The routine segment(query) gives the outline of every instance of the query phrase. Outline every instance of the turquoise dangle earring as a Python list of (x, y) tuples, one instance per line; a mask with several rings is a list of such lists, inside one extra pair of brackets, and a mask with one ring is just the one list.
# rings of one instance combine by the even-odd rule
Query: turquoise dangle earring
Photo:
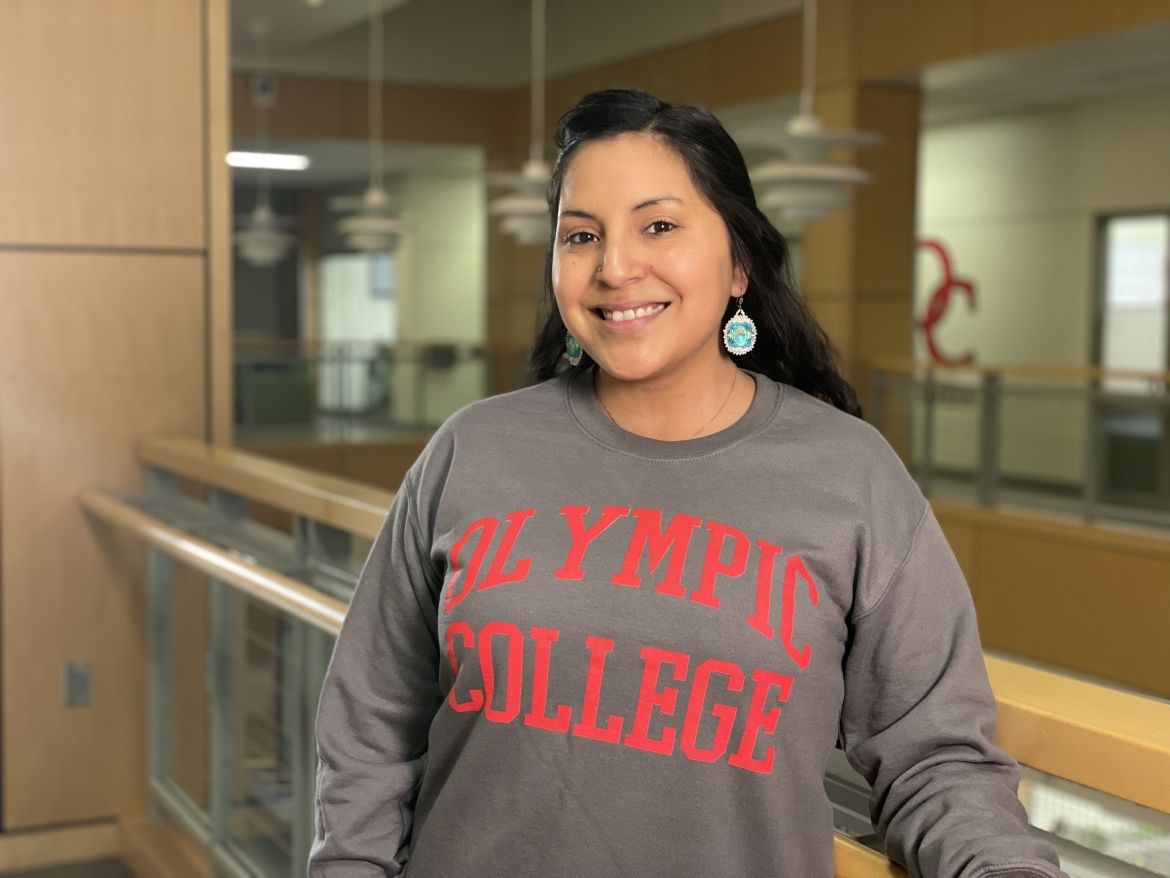
[(736, 312), (726, 323), (723, 330), (724, 345), (731, 355), (742, 356), (754, 349), (757, 338), (757, 331), (754, 321), (744, 313), (742, 306), (744, 297), (740, 296), (737, 301), (738, 308)]
[(568, 359), (570, 365), (575, 367), (581, 362), (582, 356), (582, 349), (577, 341), (572, 334), (567, 332), (565, 338), (565, 350), (563, 356)]

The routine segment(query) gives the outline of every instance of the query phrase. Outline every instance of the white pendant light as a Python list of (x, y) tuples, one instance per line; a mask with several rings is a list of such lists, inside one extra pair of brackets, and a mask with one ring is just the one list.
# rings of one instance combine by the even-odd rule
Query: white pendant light
[(501, 228), (522, 244), (546, 244), (550, 233), (548, 210), (545, 194), (551, 171), (544, 157), (545, 51), (545, 0), (532, 0), (531, 29), (531, 51), (530, 116), (531, 134), (529, 158), (519, 173), (495, 173), (488, 175), (488, 182), (493, 185), (510, 187), (513, 191), (490, 201), (489, 211), (492, 216), (500, 218)]
[[(261, 167), (258, 172), (257, 200), (254, 208), (234, 235), (241, 257), (249, 264), (256, 267), (271, 267), (283, 260), (293, 246), (294, 236), (285, 230), (291, 221), (277, 217), (271, 207), (269, 183), (270, 167)], [(252, 26), (260, 69), (251, 77), (249, 93), (255, 114), (258, 151), (267, 153), (268, 113), (275, 101), (276, 81), (267, 70), (267, 22), (255, 21)]]
[(870, 182), (870, 175), (861, 169), (827, 161), (827, 155), (834, 147), (871, 145), (881, 141), (877, 135), (869, 132), (825, 131), (813, 112), (813, 96), (815, 84), (815, 67), (817, 0), (805, 0), (803, 18), (802, 86), (799, 114), (789, 119), (784, 133), (764, 138), (745, 134), (742, 139), (782, 150), (787, 156), (767, 161), (751, 170), (751, 176), (761, 208), (778, 216), (781, 225), (790, 229), (808, 221), (822, 218), (847, 203), (850, 187)]
[(369, 155), (370, 175), (369, 186), (362, 197), (343, 196), (330, 199), (329, 206), (336, 211), (356, 211), (338, 221), (337, 228), (348, 248), (366, 252), (385, 252), (394, 250), (406, 225), (397, 215), (394, 204), (384, 186), (384, 162), (382, 132), (382, 81), (383, 77), (382, 14), (377, 0), (370, 0), (370, 35), (368, 108), (369, 112)]

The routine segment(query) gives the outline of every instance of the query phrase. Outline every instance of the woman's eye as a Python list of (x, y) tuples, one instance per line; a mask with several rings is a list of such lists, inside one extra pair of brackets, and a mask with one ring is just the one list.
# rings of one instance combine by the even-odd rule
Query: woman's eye
[(656, 220), (649, 225), (648, 230), (654, 235), (660, 235), (677, 227), (677, 225), (669, 221), (663, 220)]
[(586, 231), (577, 231), (564, 236), (562, 242), (566, 245), (572, 245), (589, 243), (590, 239), (596, 240), (595, 236), (590, 232)]

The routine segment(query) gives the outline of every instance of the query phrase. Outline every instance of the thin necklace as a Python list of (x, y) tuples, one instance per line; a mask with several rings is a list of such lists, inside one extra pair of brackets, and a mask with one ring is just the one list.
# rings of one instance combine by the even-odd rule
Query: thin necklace
[[(740, 371), (738, 366), (733, 374), (733, 382), (726, 397), (720, 407), (704, 425), (690, 438), (692, 439), (697, 437), (713, 423), (718, 416), (724, 409), (729, 401), (737, 382), (738, 375)], [(595, 394), (604, 412), (614, 424), (620, 428), (621, 426), (616, 419), (605, 405), (595, 390)]]

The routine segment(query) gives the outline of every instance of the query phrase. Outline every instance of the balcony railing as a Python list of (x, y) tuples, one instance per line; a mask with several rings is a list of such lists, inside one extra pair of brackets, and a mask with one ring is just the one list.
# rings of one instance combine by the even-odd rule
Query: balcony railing
[[(313, 719), (326, 666), (360, 567), (393, 495), (243, 453), (184, 440), (143, 442), (139, 455), (147, 471), (144, 496), (121, 498), (90, 491), (80, 501), (93, 518), (138, 537), (147, 545), (149, 588), (149, 751), (152, 819), (177, 825), (207, 850), (218, 871), (229, 876), (302, 874), (312, 838), (315, 765)], [(1039, 791), (1049, 791), (1048, 812), (1055, 796), (1085, 800), (1133, 824), (1135, 842), (1115, 845), (1115, 868), (1155, 868), (1133, 874), (1170, 874), (1170, 862), (1159, 872), (1156, 858), (1170, 851), (1170, 703), (990, 656), (986, 661), (999, 706), (998, 742), (1029, 769), (1023, 791), (1035, 804)], [(865, 843), (873, 843), (864, 782), (839, 765), (825, 781), (837, 824), (837, 876), (855, 878), (903, 874)], [(1053, 819), (1043, 832), (1058, 844), (1071, 875), (1094, 873), (1111, 848), (1078, 835), (1076, 844), (1061, 840)], [(1078, 874), (1076, 862), (1092, 862)]]
[(960, 498), (986, 506), (1013, 504), (1076, 514), (1089, 521), (1112, 520), (1170, 527), (1170, 373), (1105, 370), (1093, 368), (1021, 366), (940, 366), (888, 360), (873, 363), (866, 417), (903, 451), (925, 493), (931, 496)]

